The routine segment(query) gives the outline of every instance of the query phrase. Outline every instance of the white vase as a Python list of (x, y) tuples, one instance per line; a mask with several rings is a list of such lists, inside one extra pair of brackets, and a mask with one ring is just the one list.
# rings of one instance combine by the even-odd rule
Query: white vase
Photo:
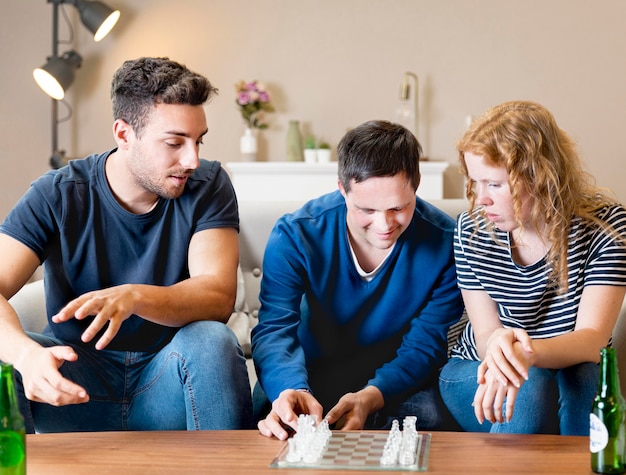
[(243, 161), (255, 161), (257, 158), (257, 142), (256, 131), (247, 126), (240, 140), (240, 151)]
[(304, 149), (304, 159), (305, 163), (317, 163), (317, 150), (315, 149)]
[(331, 150), (329, 149), (318, 149), (316, 150), (317, 154), (317, 159), (318, 163), (329, 163), (331, 160)]

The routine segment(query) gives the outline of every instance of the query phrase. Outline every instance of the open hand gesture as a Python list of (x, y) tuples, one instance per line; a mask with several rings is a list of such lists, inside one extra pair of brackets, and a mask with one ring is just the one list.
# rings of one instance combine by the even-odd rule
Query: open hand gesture
[(82, 320), (94, 315), (93, 320), (82, 334), (81, 339), (85, 343), (89, 342), (106, 326), (106, 330), (96, 343), (95, 348), (99, 350), (104, 349), (112, 340), (118, 332), (123, 322), (134, 313), (134, 298), (131, 285), (121, 285), (115, 287), (89, 292), (78, 297), (70, 302), (52, 318), (53, 322), (60, 323), (73, 319)]

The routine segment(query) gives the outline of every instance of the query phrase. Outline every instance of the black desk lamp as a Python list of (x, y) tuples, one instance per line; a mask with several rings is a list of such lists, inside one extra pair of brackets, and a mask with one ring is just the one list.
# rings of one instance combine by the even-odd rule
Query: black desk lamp
[(46, 0), (53, 5), (52, 44), (52, 55), (48, 57), (45, 65), (33, 71), (33, 77), (41, 89), (52, 98), (52, 155), (50, 159), (51, 167), (58, 168), (66, 164), (65, 151), (58, 148), (58, 125), (60, 121), (58, 117), (58, 101), (63, 100), (66, 91), (74, 80), (75, 70), (81, 66), (82, 58), (76, 51), (72, 50), (59, 55), (59, 5), (64, 4), (72, 4), (78, 9), (82, 24), (94, 34), (94, 41), (98, 42), (108, 34), (118, 21), (120, 14), (119, 10), (114, 10), (99, 1), (81, 0)]

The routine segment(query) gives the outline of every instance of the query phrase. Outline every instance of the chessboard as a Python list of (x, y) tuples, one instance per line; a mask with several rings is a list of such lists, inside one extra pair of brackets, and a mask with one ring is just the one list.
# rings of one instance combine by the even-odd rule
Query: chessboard
[(350, 432), (332, 431), (332, 435), (329, 440), (326, 448), (320, 458), (311, 463), (302, 461), (296, 462), (288, 462), (287, 457), (289, 445), (285, 445), (270, 465), (270, 467), (281, 468), (297, 468), (347, 470), (409, 471), (426, 471), (431, 438), (431, 433), (418, 433), (415, 458), (415, 463), (408, 465), (398, 463), (388, 464), (381, 464), (381, 459), (388, 436), (388, 431), (361, 431)]

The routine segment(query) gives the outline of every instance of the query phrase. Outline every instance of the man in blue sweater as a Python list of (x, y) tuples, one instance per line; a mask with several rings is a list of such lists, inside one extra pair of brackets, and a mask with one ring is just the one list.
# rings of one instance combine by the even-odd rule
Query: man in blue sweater
[(448, 418), (437, 389), (438, 370), (447, 359), (447, 329), (462, 316), (462, 301), (457, 287), (452, 245), (454, 222), (449, 216), (417, 197), (416, 192), (420, 179), (419, 164), (421, 149), (415, 137), (402, 126), (383, 121), (371, 121), (346, 133), (338, 147), (339, 190), (310, 201), (294, 213), (283, 216), (276, 224), (269, 238), (264, 258), (259, 321), (252, 334), (252, 351), (259, 378), (253, 400), (260, 433), (285, 440), (289, 429), (297, 428), (297, 414), (312, 414), (342, 429), (388, 428), (393, 418), (417, 415), (419, 429), (447, 428)]

